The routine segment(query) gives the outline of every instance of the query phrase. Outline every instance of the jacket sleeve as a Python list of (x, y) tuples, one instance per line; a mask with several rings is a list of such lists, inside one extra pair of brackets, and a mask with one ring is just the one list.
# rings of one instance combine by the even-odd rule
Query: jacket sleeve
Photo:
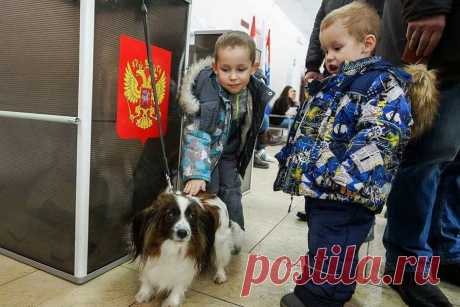
[(402, 0), (403, 12), (403, 17), (406, 22), (416, 20), (427, 16), (431, 16), (443, 14), (447, 14), (451, 11), (452, 5), (453, 0)]
[(403, 90), (395, 80), (387, 74), (388, 82), (380, 82), (384, 79), (377, 79), (383, 91), (368, 93), (367, 99), (362, 105), (360, 114), (358, 118), (356, 131), (345, 151), (341, 159), (336, 158), (328, 143), (323, 141), (319, 145), (312, 176), (318, 185), (332, 189), (337, 189), (344, 193), (357, 193), (368, 198), (377, 188), (383, 196), (387, 197), (392, 180), (399, 165), (403, 149), (410, 136), (410, 128), (412, 121), (410, 106)]
[(211, 137), (209, 133), (199, 129), (200, 125), (200, 118), (196, 115), (187, 115), (186, 117), (183, 134), (182, 154), (181, 165), (184, 182), (193, 179), (201, 179), (209, 182), (211, 175), (211, 166), (210, 151)]
[(321, 48), (319, 37), (320, 27), (322, 21), (325, 16), (325, 1), (323, 0), (321, 5), (317, 13), (315, 20), (313, 29), (310, 38), (305, 67), (306, 67), (307, 71), (314, 71), (319, 72), (319, 69), (322, 63), (324, 58), (324, 54)]

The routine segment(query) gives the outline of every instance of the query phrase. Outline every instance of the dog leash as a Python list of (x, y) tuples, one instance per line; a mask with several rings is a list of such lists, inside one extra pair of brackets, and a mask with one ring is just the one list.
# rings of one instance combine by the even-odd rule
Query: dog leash
[(157, 93), (156, 88), (155, 71), (153, 65), (152, 56), (150, 46), (149, 32), (148, 11), (147, 6), (145, 0), (142, 0), (141, 10), (144, 15), (144, 28), (145, 42), (147, 53), (147, 57), (151, 78), (151, 83), (152, 91), (154, 102), (155, 111), (157, 119), (157, 123), (160, 136), (160, 142), (161, 146), (162, 158), (163, 169), (165, 177), (168, 187), (169, 191), (173, 191), (173, 187), (171, 181), (171, 177), (165, 147), (165, 145), (162, 127), (161, 115), (159, 107)]

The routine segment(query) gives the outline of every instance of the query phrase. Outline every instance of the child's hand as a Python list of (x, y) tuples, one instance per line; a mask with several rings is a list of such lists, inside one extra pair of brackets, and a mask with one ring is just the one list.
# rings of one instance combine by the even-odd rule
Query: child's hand
[(206, 182), (203, 180), (192, 179), (187, 182), (184, 189), (184, 193), (193, 196), (197, 195), (200, 191), (206, 191)]
[(323, 79), (323, 75), (321, 73), (313, 71), (310, 71), (305, 74), (304, 79), (305, 82), (308, 83), (312, 80), (321, 80)]

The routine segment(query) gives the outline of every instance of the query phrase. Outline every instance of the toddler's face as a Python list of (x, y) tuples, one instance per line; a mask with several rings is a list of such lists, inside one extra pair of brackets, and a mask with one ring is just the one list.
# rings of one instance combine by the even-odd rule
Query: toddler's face
[(238, 46), (233, 47), (228, 47), (218, 50), (217, 55), (217, 62), (213, 64), (213, 68), (217, 76), (217, 79), (220, 85), (224, 87), (230, 94), (237, 94), (247, 86), (249, 82), (251, 74), (255, 73), (256, 67), (251, 61), (248, 48)]
[(340, 21), (336, 21), (328, 27), (324, 29), (320, 32), (320, 38), (321, 46), (325, 54), (325, 65), (327, 70), (332, 74), (338, 73), (341, 65), (345, 62), (354, 61), (371, 56), (375, 46), (375, 38), (372, 34), (371, 45), (367, 39), (370, 35), (368, 35), (364, 41), (360, 42), (353, 36), (349, 32)]

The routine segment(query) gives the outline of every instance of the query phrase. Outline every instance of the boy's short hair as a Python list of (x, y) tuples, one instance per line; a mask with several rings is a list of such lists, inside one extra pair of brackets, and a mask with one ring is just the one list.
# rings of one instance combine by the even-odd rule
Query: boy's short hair
[(380, 29), (380, 18), (375, 9), (368, 4), (361, 1), (354, 1), (349, 4), (334, 10), (328, 14), (326, 16), (321, 23), (320, 27), (320, 31), (324, 30), (336, 22), (341, 22), (351, 35), (359, 41), (363, 41), (366, 35), (373, 34), (378, 41)]
[(215, 44), (214, 53), (214, 61), (217, 62), (218, 58), (218, 51), (225, 48), (230, 47), (232, 48), (237, 46), (240, 47), (244, 47), (248, 49), (250, 59), (252, 64), (256, 63), (255, 62), (256, 52), (256, 48), (254, 40), (246, 33), (241, 31), (231, 31), (223, 34), (218, 38)]

